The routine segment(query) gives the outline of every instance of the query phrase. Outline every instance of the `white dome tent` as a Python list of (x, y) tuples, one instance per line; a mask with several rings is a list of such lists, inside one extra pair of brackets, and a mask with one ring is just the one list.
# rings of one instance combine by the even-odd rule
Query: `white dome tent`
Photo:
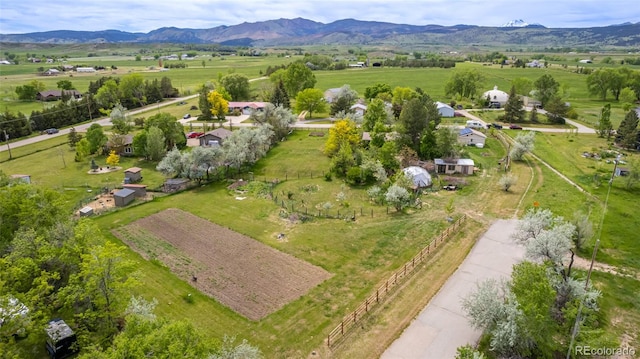
[(409, 166), (402, 170), (405, 174), (411, 178), (416, 188), (423, 188), (428, 187), (432, 185), (432, 181), (431, 176), (425, 169), (417, 166)]
[(493, 90), (487, 91), (483, 93), (482, 98), (485, 99), (489, 97), (491, 103), (496, 102), (500, 104), (500, 106), (504, 106), (507, 103), (509, 96), (506, 92), (499, 90), (498, 91), (498, 86), (494, 86)]

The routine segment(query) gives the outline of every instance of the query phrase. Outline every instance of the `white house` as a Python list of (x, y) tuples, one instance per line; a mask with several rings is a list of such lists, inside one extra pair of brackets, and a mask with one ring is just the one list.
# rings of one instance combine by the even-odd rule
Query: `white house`
[(96, 72), (95, 68), (91, 67), (77, 67), (76, 70), (76, 72), (83, 73), (91, 73)]
[(493, 90), (487, 91), (483, 93), (482, 97), (483, 99), (488, 97), (490, 100), (490, 102), (495, 102), (499, 103), (501, 107), (505, 105), (507, 103), (509, 96), (506, 92), (499, 90), (498, 91), (498, 86), (494, 86)]
[(327, 103), (332, 103), (337, 97), (340, 92), (341, 88), (330, 88), (324, 92), (324, 98)]
[(357, 103), (353, 105), (349, 108), (355, 113), (363, 117), (367, 109), (367, 106), (359, 103)]
[(440, 102), (436, 102), (436, 105), (439, 113), (441, 117), (454, 117), (455, 113), (454, 109), (450, 106), (447, 104)]
[(480, 132), (471, 128), (465, 128), (460, 130), (457, 139), (460, 144), (480, 147), (484, 147), (486, 140), (487, 136)]

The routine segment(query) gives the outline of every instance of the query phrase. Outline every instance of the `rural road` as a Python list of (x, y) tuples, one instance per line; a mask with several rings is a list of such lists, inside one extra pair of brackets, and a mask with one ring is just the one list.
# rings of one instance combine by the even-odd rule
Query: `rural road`
[[(54, 137), (68, 135), (70, 128), (61, 129), (59, 133), (51, 135), (40, 135), (17, 141), (10, 144), (10, 148), (16, 148), (42, 141)], [(130, 111), (129, 114), (133, 115), (153, 109), (170, 105), (197, 97), (197, 94), (171, 100)], [(332, 127), (332, 124), (325, 123), (321, 124), (313, 123), (313, 121), (299, 121), (291, 126), (295, 128), (314, 129), (324, 129)], [(104, 126), (110, 125), (110, 118), (103, 118), (90, 122), (74, 126), (77, 132), (85, 132), (94, 122)], [(223, 126), (249, 127), (254, 125), (251, 123), (241, 123), (247, 118), (244, 116), (240, 116), (233, 118), (223, 124)], [(588, 127), (571, 120), (565, 119), (567, 123), (577, 128), (577, 133), (597, 133), (594, 129)], [(525, 127), (524, 130), (538, 131), (543, 132), (567, 132), (569, 129), (543, 128), (531, 128)], [(479, 121), (486, 126), (486, 122), (466, 110), (457, 110), (467, 118)], [(202, 123), (197, 123), (197, 118), (191, 118), (186, 121), (180, 120), (184, 125), (190, 123), (197, 127), (201, 127)], [(7, 151), (7, 144), (3, 143), (0, 147), (0, 152)], [(546, 113), (543, 109), (538, 111), (543, 114)], [(261, 78), (249, 80), (252, 81), (260, 80)]]
[[(39, 135), (11, 143), (10, 148), (16, 148), (35, 143), (51, 138), (55, 137), (68, 135), (71, 127), (62, 129), (56, 134), (48, 135)], [(129, 115), (133, 115), (156, 108), (163, 107), (191, 99), (197, 97), (199, 94), (183, 97), (174, 99), (157, 104), (150, 105), (134, 110), (128, 112)], [(107, 117), (108, 118), (102, 118), (94, 121), (73, 126), (78, 132), (85, 132), (93, 123), (97, 123), (103, 126), (111, 125), (111, 119)], [(5, 143), (0, 146), (0, 152), (7, 151), (7, 144)]]
[(506, 278), (510, 276), (513, 265), (521, 261), (524, 256), (524, 247), (515, 243), (509, 236), (516, 230), (517, 220), (497, 220), (478, 241), (464, 261), (456, 271), (447, 281), (437, 294), (391, 346), (382, 354), (381, 359), (417, 359), (440, 358), (454, 358), (458, 347), (468, 344), (474, 345), (480, 337), (481, 331), (472, 328), (461, 306), (461, 300), (476, 288), (476, 284), (489, 278)]

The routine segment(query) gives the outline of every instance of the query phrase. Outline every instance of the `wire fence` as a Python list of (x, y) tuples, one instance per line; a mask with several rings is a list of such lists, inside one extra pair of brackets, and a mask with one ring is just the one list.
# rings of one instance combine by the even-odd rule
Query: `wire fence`
[(327, 346), (331, 347), (339, 343), (345, 336), (351, 328), (369, 312), (374, 307), (383, 301), (385, 297), (389, 295), (392, 290), (397, 287), (411, 274), (413, 273), (417, 266), (432, 254), (437, 247), (449, 239), (454, 232), (461, 227), (466, 220), (465, 214), (456, 221), (432, 241), (410, 260), (407, 262), (380, 286), (353, 311), (344, 317), (340, 323), (327, 335)]

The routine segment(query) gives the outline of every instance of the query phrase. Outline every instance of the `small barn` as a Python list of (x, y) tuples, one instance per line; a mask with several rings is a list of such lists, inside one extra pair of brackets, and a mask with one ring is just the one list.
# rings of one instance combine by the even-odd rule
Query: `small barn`
[(138, 198), (142, 198), (146, 197), (147, 191), (147, 187), (146, 185), (138, 184), (125, 184), (124, 183), (123, 188), (133, 190), (135, 193), (135, 197)]
[(432, 180), (430, 175), (426, 169), (416, 166), (409, 166), (402, 170), (406, 176), (411, 178), (413, 182), (415, 189), (429, 187), (432, 185)]
[(474, 174), (474, 161), (471, 159), (435, 159), (434, 161), (437, 173), (442, 174), (454, 174), (458, 173), (468, 175)]
[(122, 207), (126, 206), (130, 203), (135, 199), (135, 191), (131, 189), (126, 189), (126, 188), (118, 191), (114, 193), (113, 198), (114, 196), (114, 202), (116, 207)]
[(79, 215), (82, 217), (90, 216), (93, 215), (94, 211), (92, 207), (88, 206), (84, 207), (79, 210)]
[(188, 187), (189, 181), (188, 179), (178, 178), (175, 178), (171, 179), (166, 179), (163, 185), (163, 192), (168, 193), (174, 192), (186, 189)]
[(130, 168), (125, 170), (124, 173), (125, 178), (124, 181), (126, 183), (134, 183), (138, 182), (142, 180), (142, 175), (141, 173), (142, 169), (138, 167), (132, 167)]
[(480, 147), (484, 147), (486, 140), (487, 136), (481, 132), (478, 131), (471, 128), (464, 128), (459, 131), (457, 140), (460, 144)]
[(455, 116), (455, 112), (453, 108), (447, 104), (440, 102), (436, 102), (436, 106), (439, 113), (441, 117), (453, 117)]
[(224, 128), (220, 127), (208, 132), (207, 132), (202, 135), (198, 137), (200, 144), (200, 146), (209, 147), (222, 146), (224, 140), (230, 136), (233, 132)]

